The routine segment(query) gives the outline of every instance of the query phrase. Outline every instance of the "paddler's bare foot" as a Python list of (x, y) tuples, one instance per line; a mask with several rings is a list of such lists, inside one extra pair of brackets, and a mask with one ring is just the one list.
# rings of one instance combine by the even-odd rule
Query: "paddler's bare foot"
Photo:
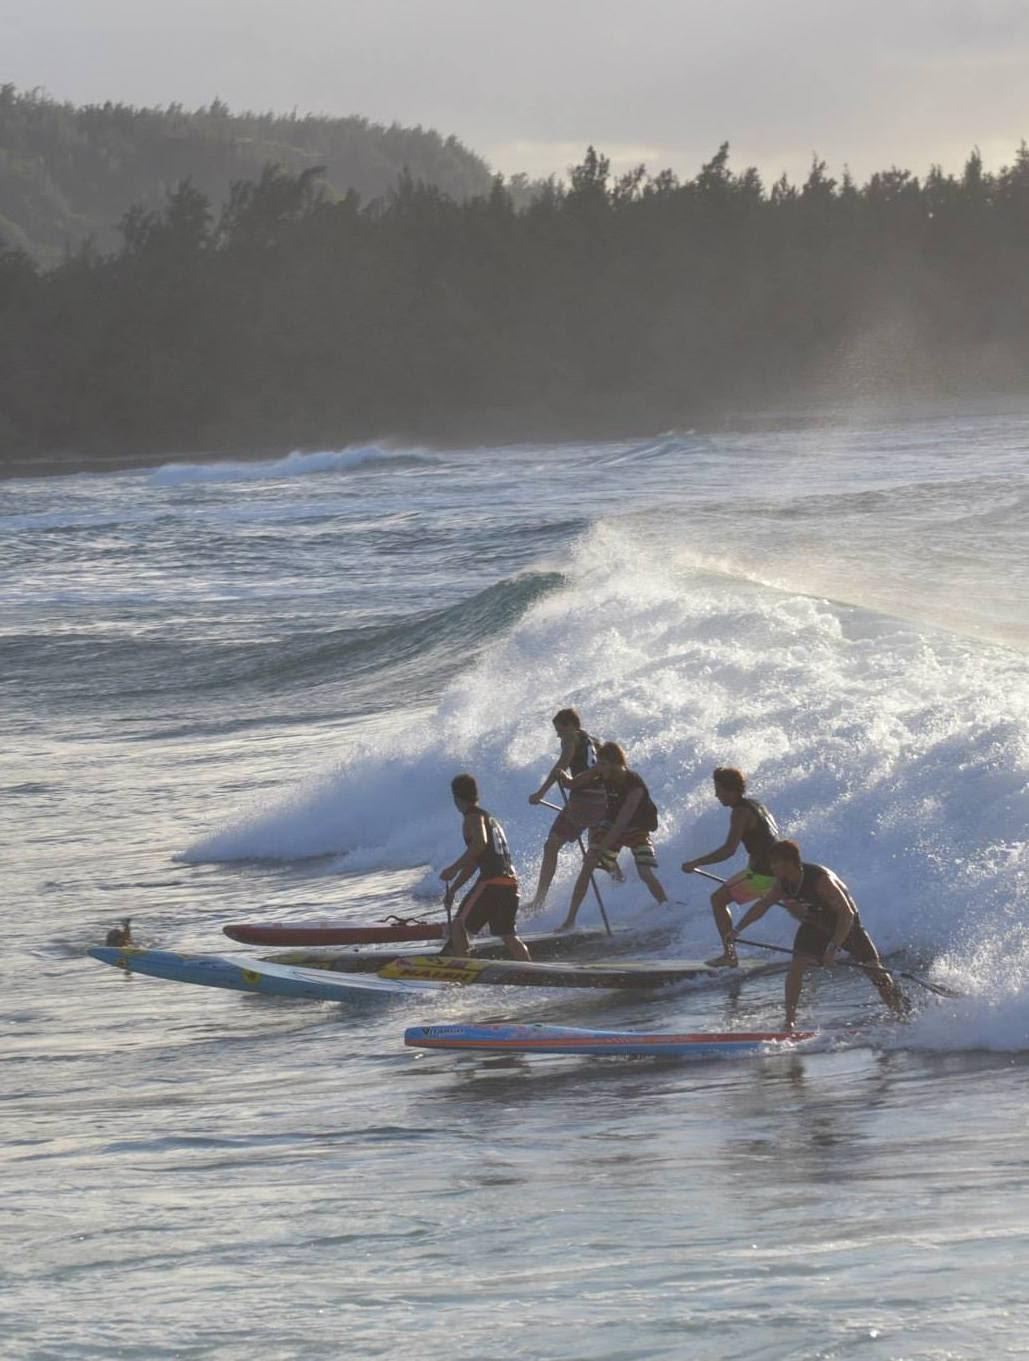
[(613, 881), (618, 884), (625, 884), (625, 875), (617, 864), (610, 870), (610, 875)]
[(564, 933), (575, 929), (575, 924), (574, 919), (567, 919), (554, 929), (556, 933)]
[(727, 951), (721, 955), (706, 962), (709, 967), (720, 968), (726, 967), (733, 968), (738, 968), (738, 960), (735, 952)]
[(131, 918), (124, 918), (120, 927), (113, 928), (106, 933), (106, 945), (114, 947), (123, 947), (134, 944), (131, 932)]

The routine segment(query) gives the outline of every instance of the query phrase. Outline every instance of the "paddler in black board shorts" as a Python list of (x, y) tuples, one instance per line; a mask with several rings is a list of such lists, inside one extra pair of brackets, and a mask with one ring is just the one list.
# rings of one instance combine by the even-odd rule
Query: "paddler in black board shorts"
[(861, 923), (858, 908), (845, 883), (829, 868), (810, 862), (803, 862), (797, 842), (782, 839), (774, 844), (768, 856), (776, 884), (751, 905), (739, 922), (733, 935), (739, 936), (777, 901), (801, 922), (793, 942), (793, 958), (785, 982), (785, 1028), (792, 1031), (805, 970), (813, 965), (831, 966), (841, 948), (866, 969), (867, 975), (877, 988), (885, 1003), (899, 1016), (907, 1015), (908, 1004), (895, 981), (882, 964), (876, 947)]
[(780, 831), (775, 819), (763, 803), (745, 796), (747, 781), (742, 772), (735, 767), (718, 767), (713, 772), (714, 793), (720, 804), (731, 809), (729, 830), (725, 842), (717, 850), (684, 862), (681, 867), (684, 873), (691, 873), (701, 866), (717, 864), (735, 855), (741, 842), (749, 857), (747, 868), (729, 877), (710, 897), (713, 915), (723, 946), (723, 955), (709, 961), (710, 965), (736, 967), (738, 962), (732, 938), (732, 919), (729, 902), (744, 904), (758, 898), (772, 888), (775, 883), (768, 857), (770, 849), (780, 839)]
[(478, 877), (470, 892), (463, 899), (452, 921), (450, 938), (443, 952), (466, 956), (469, 950), (468, 932), (476, 933), (488, 924), (491, 934), (501, 937), (510, 956), (516, 960), (530, 961), (529, 950), (516, 934), (515, 923), (519, 903), (518, 884), (504, 830), (495, 817), (478, 804), (479, 795), (476, 781), (471, 774), (458, 774), (451, 782), (453, 801), (463, 816), (464, 853), (440, 873), (440, 879), (448, 884), (443, 902), (449, 911), (459, 888), (478, 870)]
[(572, 930), (580, 906), (587, 890), (593, 870), (614, 860), (623, 845), (631, 850), (639, 877), (647, 886), (659, 904), (668, 899), (654, 872), (658, 862), (650, 834), (657, 828), (657, 812), (644, 781), (636, 772), (629, 770), (624, 750), (616, 742), (605, 742), (598, 748), (596, 765), (567, 783), (572, 792), (598, 784), (605, 792), (606, 807), (603, 821), (589, 829), (589, 849), (574, 888), (568, 914), (558, 931)]
[[(565, 808), (555, 819), (545, 842), (536, 893), (531, 902), (526, 905), (526, 911), (540, 911), (544, 905), (556, 868), (558, 856), (561, 848), (604, 819), (607, 805), (606, 793), (598, 783), (573, 790)], [(541, 786), (529, 798), (530, 804), (540, 804), (553, 784), (557, 783), (565, 772), (572, 779), (592, 768), (595, 762), (595, 742), (582, 727), (579, 715), (574, 708), (565, 708), (556, 713), (552, 722), (561, 744), (560, 755)]]

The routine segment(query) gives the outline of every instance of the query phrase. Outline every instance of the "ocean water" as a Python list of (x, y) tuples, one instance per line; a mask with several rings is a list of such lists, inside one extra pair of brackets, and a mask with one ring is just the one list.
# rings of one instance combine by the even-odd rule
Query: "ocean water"
[[(1029, 416), (979, 411), (896, 420), (859, 413), (820, 424), (611, 443), (444, 451), (372, 448), (0, 484), (0, 695), (3, 705), (3, 992), (0, 1001), (0, 1356), (15, 1358), (526, 1358), (890, 1358), (1026, 1356), (1029, 1015), (1029, 533)], [(507, 829), (526, 890), (532, 890), (550, 815), (526, 802), (555, 755), (550, 715), (573, 703), (597, 734), (622, 741), (660, 806), (659, 872), (673, 902), (658, 910), (636, 879), (602, 888), (612, 921), (640, 928), (609, 950), (697, 959), (716, 949), (705, 884), (677, 866), (722, 841), (727, 817), (709, 793), (712, 766), (737, 763), (807, 854), (844, 874), (873, 936), (897, 966), (965, 993), (949, 1002), (911, 985), (912, 1022), (892, 1025), (863, 977), (842, 968), (808, 977), (800, 1019), (822, 1033), (811, 1052), (699, 1063), (417, 1054), (401, 1044), (406, 1024), (500, 1017), (651, 1030), (778, 1028), (781, 978), (625, 994), (482, 988), (337, 1005), (264, 999), (122, 975), (83, 956), (125, 914), (143, 944), (222, 952), (227, 921), (332, 915), (357, 921), (428, 910), (461, 840), (448, 779), (469, 768)], [(577, 865), (569, 848), (538, 928), (560, 920)], [(773, 908), (758, 938), (788, 944), (790, 920)]]

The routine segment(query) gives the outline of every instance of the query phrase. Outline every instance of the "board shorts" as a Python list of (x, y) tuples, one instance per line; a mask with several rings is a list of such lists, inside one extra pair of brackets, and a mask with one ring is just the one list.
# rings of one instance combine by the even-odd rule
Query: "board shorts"
[(740, 905), (756, 900), (776, 885), (775, 876), (760, 873), (747, 869), (728, 878), (725, 882), (725, 886), (734, 902)]
[(468, 933), (475, 934), (488, 924), (490, 933), (497, 936), (513, 935), (515, 931), (515, 920), (519, 905), (519, 897), (517, 880), (504, 878), (478, 881), (460, 903), (456, 919)]
[[(827, 921), (802, 922), (796, 933), (793, 944), (793, 956), (808, 956), (820, 961), (836, 929)], [(875, 946), (857, 917), (840, 949), (848, 953), (856, 962), (875, 965), (878, 961)]]
[(565, 808), (560, 812), (551, 825), (549, 835), (565, 844), (575, 840), (585, 831), (602, 821), (606, 812), (607, 800), (603, 788), (579, 790), (572, 793)]
[(609, 836), (612, 826), (609, 821), (590, 828), (589, 838), (590, 850), (595, 854), (598, 866), (609, 872), (616, 866), (618, 853), (624, 847), (630, 849), (637, 867), (656, 868), (658, 864), (655, 850), (648, 830), (640, 828), (629, 828), (623, 831), (619, 840), (609, 848), (601, 850), (595, 844)]

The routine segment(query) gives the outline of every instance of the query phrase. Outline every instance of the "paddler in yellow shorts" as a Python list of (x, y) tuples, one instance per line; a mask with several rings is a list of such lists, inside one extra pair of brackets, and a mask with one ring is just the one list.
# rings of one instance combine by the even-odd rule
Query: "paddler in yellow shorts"
[(749, 857), (747, 868), (733, 875), (711, 895), (712, 912), (723, 946), (723, 954), (708, 962), (715, 967), (738, 967), (737, 953), (731, 935), (733, 929), (730, 902), (744, 904), (760, 898), (775, 885), (768, 853), (781, 835), (774, 817), (762, 803), (745, 795), (747, 780), (738, 768), (720, 766), (713, 771), (714, 794), (722, 805), (731, 809), (729, 832), (721, 848), (682, 863), (682, 872), (691, 873), (700, 867), (724, 862), (735, 854), (741, 842)]

